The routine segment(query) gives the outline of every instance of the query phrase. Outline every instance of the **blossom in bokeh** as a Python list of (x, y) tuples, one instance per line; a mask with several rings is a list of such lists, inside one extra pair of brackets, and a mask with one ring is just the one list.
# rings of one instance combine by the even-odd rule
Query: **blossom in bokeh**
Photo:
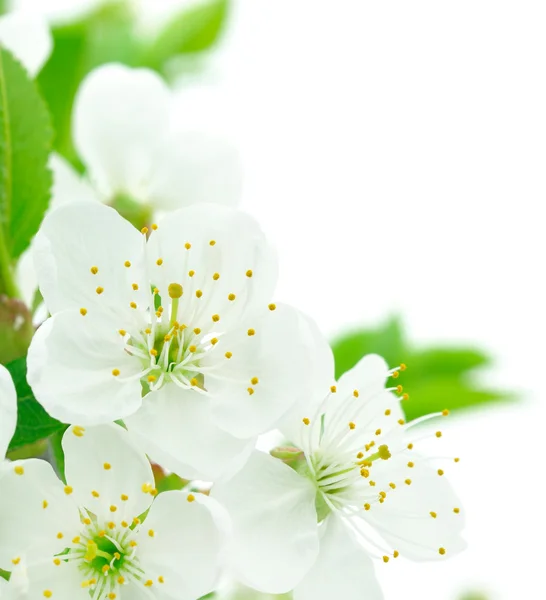
[(49, 29), (44, 19), (32, 12), (19, 11), (0, 16), (0, 45), (11, 51), (27, 70), (33, 78), (38, 73), (50, 55), (53, 43)]

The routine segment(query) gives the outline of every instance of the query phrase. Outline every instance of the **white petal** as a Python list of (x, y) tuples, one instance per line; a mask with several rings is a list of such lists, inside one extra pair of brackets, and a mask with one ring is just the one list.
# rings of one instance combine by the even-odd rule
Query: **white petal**
[[(58, 207), (68, 203), (80, 201), (99, 201), (99, 197), (88, 183), (83, 179), (79, 175), (65, 159), (56, 153), (51, 153), (49, 161), (49, 166), (53, 173), (53, 184), (51, 201), (46, 214)], [(38, 279), (34, 265), (32, 243), (30, 247), (21, 255), (17, 263), (17, 281), (18, 287), (27, 306), (32, 306), (38, 286)], [(38, 322), (45, 320), (41, 318)]]
[[(66, 308), (85, 308), (90, 310), (94, 307), (117, 315), (132, 312), (129, 307), (131, 300), (141, 304), (148, 294), (148, 282), (145, 276), (144, 259), (144, 242), (142, 234), (114, 210), (95, 202), (79, 202), (62, 206), (47, 215), (33, 243), (34, 260), (41, 291), (47, 307), (52, 314)], [(131, 283), (139, 284), (139, 291), (135, 292)], [(91, 271), (92, 267), (98, 267), (96, 275)], [(103, 288), (103, 293), (97, 294), (98, 287)], [(130, 268), (125, 267), (126, 260), (131, 264)]]
[[(414, 454), (408, 456), (394, 457), (383, 463), (374, 475), (381, 487), (380, 478), (384, 481), (391, 480), (397, 487), (391, 492), (388, 486), (378, 488), (387, 490), (387, 497), (384, 503), (375, 505), (363, 515), (367, 522), (378, 531), (391, 547), (399, 551), (401, 556), (415, 560), (433, 560), (447, 558), (463, 549), (465, 544), (460, 535), (464, 525), (464, 518), (459, 500), (445, 476), (439, 476), (436, 469), (432, 468), (425, 458)], [(414, 464), (413, 468), (406, 467), (409, 460)], [(440, 548), (446, 549), (445, 556), (439, 553)], [(406, 478), (412, 481), (409, 486), (404, 483)], [(431, 512), (437, 514), (436, 519), (431, 516)], [(459, 513), (454, 513), (454, 508), (459, 509)]]
[(142, 407), (132, 416), (125, 420), (126, 426), (142, 448), (155, 462), (187, 479), (215, 480), (237, 470), (244, 462), (252, 450), (255, 440), (242, 440), (234, 437), (215, 426), (210, 414), (210, 399), (194, 391), (185, 391), (174, 385), (168, 385), (156, 392), (147, 395), (143, 400)]
[(154, 207), (171, 210), (195, 203), (215, 203), (234, 206), (239, 203), (242, 193), (242, 168), (239, 154), (235, 147), (222, 137), (200, 131), (187, 131), (173, 134), (166, 138), (154, 156), (155, 166), (149, 192), (149, 198)]
[(211, 493), (227, 510), (233, 522), (233, 538), (226, 554), (238, 580), (258, 590), (270, 593), (284, 593), (294, 588), (315, 561), (318, 550), (318, 532), (315, 505), (315, 490), (311, 482), (297, 473), (280, 461), (268, 455), (255, 452), (242, 470), (228, 482), (215, 484)]
[[(258, 223), (246, 213), (227, 207), (210, 204), (200, 204), (184, 208), (169, 215), (160, 222), (158, 230), (151, 234), (147, 248), (150, 277), (162, 294), (173, 281), (182, 285), (184, 293), (180, 301), (179, 322), (191, 319), (192, 327), (198, 326), (202, 331), (225, 331), (247, 316), (267, 307), (277, 282), (277, 264), (276, 257)], [(220, 320), (215, 324), (212, 320), (212, 315), (219, 315)], [(202, 291), (202, 297), (196, 298), (196, 290)], [(230, 294), (236, 295), (232, 302), (227, 298)], [(157, 265), (159, 257), (163, 261)], [(192, 245), (188, 250), (186, 244)]]
[(336, 385), (336, 392), (331, 394), (322, 409), (325, 415), (325, 430), (328, 437), (335, 437), (346, 430), (349, 422), (353, 422), (357, 426), (351, 433), (352, 447), (363, 446), (373, 439), (380, 443), (392, 432), (396, 433), (400, 428), (399, 419), (403, 419), (404, 415), (400, 407), (400, 399), (391, 392), (385, 389), (385, 385), (388, 375), (388, 367), (383, 358), (372, 354), (362, 358), (356, 366), (341, 377)]
[(365, 356), (351, 369), (342, 375), (337, 384), (338, 392), (340, 396), (346, 393), (351, 394), (356, 388), (363, 395), (370, 395), (383, 389), (388, 376), (389, 367), (383, 358), (374, 354), (370, 354)]
[(329, 343), (316, 324), (311, 318), (305, 317), (308, 324), (308, 343), (310, 350), (310, 366), (313, 367), (313, 372), (309, 374), (313, 388), (308, 395), (301, 397), (299, 402), (282, 418), (279, 428), (287, 440), (301, 448), (302, 444), (301, 436), (303, 432), (303, 418), (312, 418), (327, 394), (330, 392), (331, 385), (335, 383), (335, 366), (333, 353)]
[[(161, 575), (164, 579), (161, 589), (168, 597), (180, 600), (194, 600), (209, 593), (214, 589), (219, 573), (219, 558), (222, 547), (224, 534), (223, 529), (225, 518), (222, 514), (222, 510), (215, 501), (201, 494), (196, 493), (189, 496), (184, 492), (165, 492), (157, 497), (142, 527), (138, 543), (140, 561), (147, 577), (155, 582)], [(148, 534), (153, 530), (153, 536)]]
[[(62, 444), (65, 454), (65, 471), (67, 483), (73, 488), (74, 497), (78, 504), (87, 508), (98, 516), (118, 523), (124, 520), (129, 521), (145, 512), (151, 504), (152, 498), (149, 492), (153, 488), (154, 478), (150, 464), (143, 451), (135, 445), (126, 430), (116, 424), (88, 428), (70, 427), (64, 435)], [(92, 492), (98, 492), (98, 497)]]
[[(251, 320), (243, 327), (222, 337), (217, 348), (203, 359), (202, 365), (217, 365), (205, 377), (205, 386), (213, 397), (212, 411), (216, 424), (237, 437), (247, 438), (271, 430), (289, 409), (313, 394), (315, 385), (314, 376), (316, 372), (315, 360), (320, 360), (320, 353), (315, 355), (309, 332), (309, 321), (294, 308), (284, 305), (277, 305), (275, 310), (267, 310), (259, 317)], [(232, 356), (228, 361), (222, 357), (225, 350), (231, 352)], [(257, 378), (258, 384), (252, 384), (253, 378)], [(219, 358), (214, 352), (222, 353)]]
[[(52, 416), (64, 422), (85, 425), (94, 425), (124, 418), (137, 410), (141, 403), (141, 384), (137, 375), (141, 370), (140, 359), (125, 353), (123, 340), (118, 331), (94, 314), (83, 316), (77, 311), (63, 311), (46, 321), (37, 331), (33, 338), (27, 357), (27, 379), (39, 401)], [(119, 376), (112, 374), (115, 369), (119, 370)]]
[(23, 568), (21, 572), (14, 573), (17, 579), (14, 584), (17, 588), (13, 590), (12, 600), (32, 600), (46, 597), (45, 592), (52, 592), (51, 597), (57, 600), (89, 600), (89, 591), (81, 586), (84, 576), (75, 562), (62, 562), (58, 565), (54, 564), (52, 558), (36, 566), (32, 565)]
[(38, 73), (50, 55), (53, 44), (52, 37), (46, 22), (40, 15), (29, 11), (16, 11), (0, 17), (0, 43), (13, 53), (18, 60), (22, 63), (32, 77)]
[(10, 442), (15, 431), (17, 419), (17, 397), (14, 384), (10, 374), (4, 366), (0, 365), (0, 461), (3, 460)]
[(18, 461), (3, 465), (0, 474), (0, 487), (2, 491), (0, 495), (0, 567), (11, 571), (11, 560), (25, 556), (29, 563), (37, 559), (50, 557), (64, 549), (69, 535), (74, 535), (79, 530), (80, 524), (78, 509), (69, 496), (65, 494), (62, 484), (49, 464), (42, 460), (32, 459), (24, 461)]
[(74, 112), (74, 137), (77, 150), (88, 169), (91, 178), (105, 196), (110, 197), (117, 193), (129, 194), (138, 201), (146, 192), (152, 172), (152, 158), (154, 150), (167, 132), (170, 93), (166, 85), (158, 75), (148, 69), (133, 69), (117, 64), (109, 64), (93, 70), (83, 82), (76, 98)]
[(381, 600), (383, 595), (375, 577), (372, 561), (355, 538), (354, 534), (347, 529), (340, 519), (331, 515), (324, 523), (321, 528), (320, 552), (317, 560), (311, 570), (300, 584), (294, 589), (294, 600), (330, 600), (335, 597), (345, 600)]
[(49, 162), (49, 166), (53, 173), (53, 184), (52, 195), (49, 210), (74, 202), (87, 201), (91, 202), (100, 201), (100, 197), (87, 180), (81, 177), (68, 161), (58, 154), (52, 152)]

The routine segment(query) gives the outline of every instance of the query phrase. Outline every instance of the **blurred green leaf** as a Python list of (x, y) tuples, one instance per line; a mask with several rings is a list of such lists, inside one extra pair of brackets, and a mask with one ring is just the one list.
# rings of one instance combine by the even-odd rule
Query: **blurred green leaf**
[(212, 47), (219, 37), (225, 24), (229, 6), (228, 0), (210, 0), (185, 10), (168, 23), (149, 47), (145, 49), (142, 61), (144, 65), (157, 70), (161, 69), (166, 60), (176, 55), (197, 53), (207, 50)]
[(376, 353), (384, 357), (388, 364), (393, 367), (404, 362), (408, 368), (400, 374), (399, 382), (410, 397), (401, 404), (407, 420), (412, 420), (421, 416), (446, 409), (456, 410), (513, 399), (512, 395), (502, 391), (485, 389), (475, 383), (475, 371), (490, 365), (490, 358), (481, 351), (473, 348), (461, 348), (435, 347), (423, 349), (416, 349), (406, 340), (400, 320), (395, 317), (379, 328), (367, 330), (363, 329), (352, 332), (338, 338), (332, 344), (336, 365), (336, 379), (353, 367), (365, 354)]
[(18, 257), (28, 246), (39, 226), (49, 202), (52, 177), (47, 165), (53, 134), (49, 114), (35, 83), (16, 59), (6, 49), (0, 49), (0, 292), (6, 292), (11, 296), (16, 296), (14, 286), (8, 271), (9, 261)]
[(16, 431), (9, 447), (9, 451), (17, 450), (22, 447), (36, 442), (64, 429), (65, 425), (49, 416), (42, 406), (36, 400), (26, 379), (26, 358), (21, 358), (6, 365), (12, 376), (17, 391), (18, 405), (18, 417)]
[(78, 167), (77, 157), (72, 145), (71, 132), (72, 109), (76, 93), (83, 78), (94, 68), (107, 62), (119, 62), (132, 65), (138, 52), (136, 46), (137, 42), (134, 35), (134, 20), (130, 11), (124, 3), (116, 3), (103, 6), (80, 22), (56, 27), (52, 30), (54, 48), (50, 58), (38, 76), (38, 82), (51, 111), (56, 132), (55, 149)]

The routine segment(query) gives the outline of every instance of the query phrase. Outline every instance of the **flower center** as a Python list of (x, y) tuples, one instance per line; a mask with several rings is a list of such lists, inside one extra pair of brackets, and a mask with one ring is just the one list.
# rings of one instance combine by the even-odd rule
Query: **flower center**
[[(149, 326), (126, 338), (126, 351), (140, 359), (142, 366), (141, 380), (145, 391), (158, 389), (166, 383), (172, 382), (184, 388), (195, 388), (204, 390), (204, 378), (201, 360), (218, 342), (218, 338), (210, 327), (206, 331), (179, 322), (179, 304), (183, 294), (183, 286), (178, 283), (171, 283), (168, 287), (168, 298), (162, 299), (157, 288), (153, 290), (155, 319), (151, 319)], [(127, 332), (120, 330), (120, 334), (126, 336)], [(215, 323), (213, 315), (212, 322)], [(228, 352), (226, 358), (230, 357)]]
[(72, 545), (54, 559), (55, 564), (60, 565), (62, 561), (75, 561), (82, 574), (81, 586), (89, 589), (94, 600), (113, 599), (121, 597), (119, 591), (121, 586), (134, 582), (142, 583), (145, 579), (144, 572), (140, 566), (136, 551), (137, 547), (135, 532), (125, 522), (121, 527), (112, 522), (106, 524), (102, 530), (100, 525), (87, 517), (85, 528), (72, 541)]

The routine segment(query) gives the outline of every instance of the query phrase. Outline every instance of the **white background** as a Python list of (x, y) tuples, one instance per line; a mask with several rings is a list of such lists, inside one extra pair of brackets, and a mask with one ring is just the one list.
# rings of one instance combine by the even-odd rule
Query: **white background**
[(387, 599), (450, 600), (471, 589), (488, 591), (492, 600), (545, 599), (546, 532), (544, 410), (545, 327), (544, 206), (546, 190), (546, 3), (537, 1), (433, 0), (376, 1), (352, 0), (238, 0), (224, 44), (209, 78), (216, 84), (212, 102), (198, 102), (203, 118), (230, 131), (240, 145), (246, 168), (244, 207), (257, 216), (277, 243), (282, 264), (278, 298), (295, 303), (312, 315), (329, 336), (353, 324), (374, 324), (396, 311), (404, 316), (412, 338), (422, 344), (436, 341), (473, 344), (488, 350), (496, 358), (496, 366), (487, 382), (522, 392), (520, 407), (492, 409), (453, 419), (447, 442), (463, 460), (453, 477), (466, 506), (468, 551), (449, 562), (417, 565), (400, 560), (377, 566)]

